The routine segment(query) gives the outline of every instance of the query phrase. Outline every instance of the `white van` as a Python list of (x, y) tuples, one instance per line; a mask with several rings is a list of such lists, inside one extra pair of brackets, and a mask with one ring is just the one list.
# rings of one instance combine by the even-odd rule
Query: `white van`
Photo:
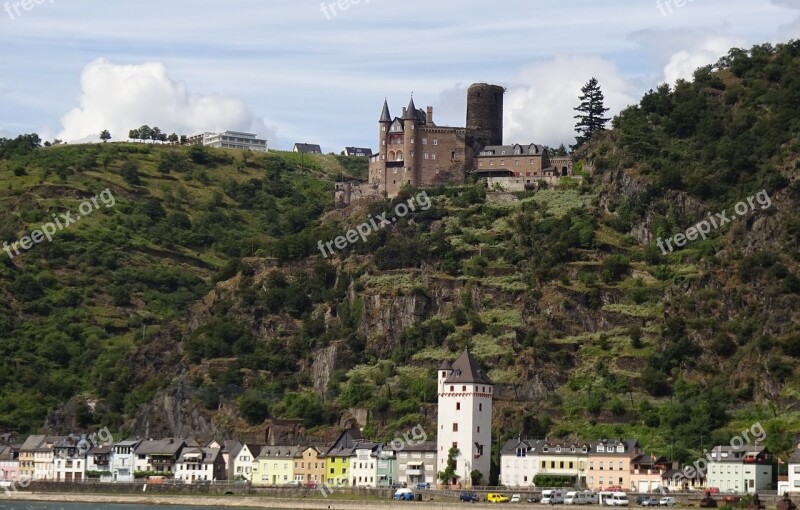
[(564, 498), (564, 505), (579, 505), (590, 504), (595, 502), (595, 495), (590, 491), (569, 491)]
[(623, 492), (614, 492), (611, 497), (611, 498), (606, 501), (609, 506), (629, 506), (629, 502), (627, 494)]
[(597, 501), (599, 505), (604, 506), (612, 506), (611, 499), (614, 493), (606, 491), (602, 491), (596, 496), (599, 497)]
[(566, 489), (548, 489), (542, 491), (542, 495), (541, 504), (560, 504), (564, 503), (564, 498), (567, 493)]

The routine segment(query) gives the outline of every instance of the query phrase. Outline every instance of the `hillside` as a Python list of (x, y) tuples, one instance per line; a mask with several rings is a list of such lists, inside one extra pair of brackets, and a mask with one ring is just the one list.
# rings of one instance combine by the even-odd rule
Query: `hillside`
[[(339, 173), (365, 174), (331, 156), (301, 162), (287, 154), (251, 155), (132, 144), (61, 147), (5, 156), (0, 165), (3, 239), (15, 240), (57, 211), (75, 210), (80, 201), (109, 187), (118, 202), (1, 267), (3, 363), (0, 426), (23, 431), (104, 424), (140, 435), (261, 433), (265, 419), (290, 424), (296, 437), (328, 438), (334, 427), (358, 422), (369, 435), (388, 439), (419, 422), (434, 431), (435, 367), (468, 345), (499, 385), (495, 410), (495, 445), (516, 434), (558, 437), (638, 437), (646, 451), (686, 460), (759, 420), (767, 428), (769, 448), (787, 452), (800, 428), (799, 377), (800, 211), (800, 43), (733, 51), (716, 66), (697, 71), (694, 82), (654, 90), (614, 120), (614, 128), (595, 139), (576, 156), (594, 163), (583, 184), (519, 195), (514, 202), (495, 202), (480, 185), (424, 190), (431, 204), (352, 245), (337, 259), (322, 259), (317, 246), (419, 194), (411, 191), (396, 199), (333, 210), (332, 186)], [(733, 221), (671, 252), (657, 244), (724, 210)], [(747, 212), (733, 219), (739, 201)], [(132, 179), (131, 165), (137, 168), (141, 184)]]

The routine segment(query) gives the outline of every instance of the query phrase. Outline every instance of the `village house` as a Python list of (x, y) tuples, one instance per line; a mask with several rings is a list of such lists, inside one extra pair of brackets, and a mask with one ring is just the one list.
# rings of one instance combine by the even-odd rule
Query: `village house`
[(85, 435), (70, 434), (62, 438), (53, 445), (54, 479), (60, 482), (80, 482), (84, 480), (85, 476), (87, 451), (90, 444)]
[(321, 485), (326, 483), (326, 460), (323, 454), (324, 448), (315, 446), (307, 446), (298, 448), (295, 459), (294, 478), (295, 480), (304, 484), (319, 484)]
[(177, 461), (175, 464), (174, 475), (176, 480), (180, 480), (186, 483), (193, 483), (197, 481), (214, 481), (226, 479), (226, 467), (221, 452), (220, 448), (185, 447), (181, 451)]
[[(227, 462), (228, 470), (228, 474), (227, 478), (230, 480), (252, 480), (252, 474), (253, 462), (257, 457), (261, 451), (263, 445), (247, 444), (243, 444), (237, 442), (229, 453)], [(223, 463), (225, 461), (223, 456)]]
[(397, 481), (405, 484), (410, 487), (414, 487), (420, 484), (428, 484), (432, 487), (435, 487), (437, 480), (437, 446), (436, 442), (431, 441), (427, 441), (416, 444), (408, 444), (400, 451), (396, 452), (397, 460)]
[(502, 484), (510, 487), (529, 488), (534, 486), (534, 478), (539, 471), (539, 456), (536, 449), (541, 446), (543, 440), (525, 440), (518, 438), (508, 440), (502, 448), (500, 454), (500, 480)]
[[(135, 476), (137, 456), (135, 451), (142, 441), (140, 440), (125, 440), (114, 444), (112, 450), (112, 461), (111, 468), (113, 481), (126, 482), (133, 482)], [(146, 468), (146, 462), (142, 462), (140, 465)]]
[(350, 459), (349, 485), (352, 487), (375, 487), (377, 476), (377, 452), (380, 450), (381, 444), (369, 441), (362, 441), (357, 444)]
[(0, 481), (7, 482), (12, 482), (19, 479), (19, 461), (20, 449), (22, 445), (18, 444), (8, 444), (4, 445), (0, 445)]
[(800, 444), (798, 446), (788, 460), (788, 492), (800, 493)]
[(359, 443), (366, 440), (358, 429), (348, 429), (341, 433), (331, 446), (328, 449), (325, 454), (326, 461), (327, 479), (328, 484), (334, 486), (346, 486), (350, 484), (350, 474), (351, 460)]
[(153, 439), (141, 441), (135, 449), (135, 462), (134, 471), (145, 472), (166, 473), (164, 474), (174, 473), (182, 449), (187, 446), (186, 441), (182, 439), (172, 438), (154, 440)]
[(294, 481), (294, 459), (299, 447), (288, 445), (269, 445), (263, 447), (255, 462), (252, 472), (252, 482), (254, 486), (268, 486), (285, 485)]
[(44, 438), (37, 448), (34, 449), (33, 454), (34, 464), (33, 479), (38, 480), (54, 480), (54, 453), (53, 449), (56, 443), (62, 439), (60, 436), (42, 436)]
[(575, 442), (567, 441), (551, 441), (545, 440), (535, 448), (538, 454), (539, 464), (538, 474), (560, 476), (572, 478), (581, 486), (592, 487), (599, 480), (593, 479), (590, 483), (589, 478), (591, 472), (588, 468), (589, 456), (592, 444), (580, 441)]
[(764, 490), (773, 490), (777, 487), (773, 476), (773, 456), (764, 445), (744, 445), (740, 447), (726, 446), (715, 446), (711, 452), (708, 467), (707, 482), (710, 487), (718, 487), (720, 491), (725, 492), (729, 491), (753, 493)]

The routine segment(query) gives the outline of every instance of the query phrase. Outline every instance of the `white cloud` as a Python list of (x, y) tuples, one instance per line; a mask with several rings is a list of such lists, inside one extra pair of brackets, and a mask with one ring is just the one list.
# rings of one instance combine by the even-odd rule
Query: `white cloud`
[(637, 103), (638, 92), (632, 82), (621, 74), (613, 63), (598, 57), (572, 56), (558, 56), (553, 60), (525, 67), (519, 74), (518, 83), (508, 87), (505, 102), (505, 143), (538, 143), (554, 146), (574, 143), (575, 131), (574, 107), (578, 106), (581, 89), (592, 76), (597, 77), (605, 97), (605, 106), (610, 109), (608, 117), (615, 115), (626, 106)]
[(129, 130), (145, 124), (159, 127), (163, 131), (189, 135), (210, 130), (241, 130), (258, 132), (260, 136), (274, 139), (274, 130), (267, 127), (262, 119), (256, 117), (243, 101), (235, 97), (219, 95), (191, 95), (183, 82), (175, 81), (169, 76), (165, 64), (155, 62), (138, 65), (115, 65), (104, 59), (98, 59), (87, 65), (81, 73), (81, 105), (61, 117), (62, 130), (56, 137), (69, 141), (95, 140), (101, 130), (108, 129), (116, 140), (125, 139)]
[(664, 81), (672, 85), (679, 79), (691, 80), (696, 69), (717, 62), (719, 58), (727, 54), (732, 47), (747, 47), (746, 41), (739, 37), (720, 35), (712, 35), (704, 39), (689, 49), (684, 49), (673, 54), (664, 69)]

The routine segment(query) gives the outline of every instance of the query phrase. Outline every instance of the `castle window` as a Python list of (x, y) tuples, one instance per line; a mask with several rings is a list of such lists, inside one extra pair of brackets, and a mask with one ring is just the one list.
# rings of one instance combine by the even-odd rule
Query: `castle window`
[(452, 384), (450, 387), (450, 392), (453, 392), (454, 391), (454, 387)]
[(431, 159), (434, 160), (436, 160), (436, 155), (435, 153), (431, 155)]
[(463, 385), (462, 388), (462, 392), (466, 392), (467, 390), (467, 389), (466, 385)]
[(429, 155), (428, 153), (424, 153), (424, 159), (427, 160), (429, 159)]
[(479, 403), (479, 412), (482, 412), (482, 403)]
[(434, 138), (433, 141), (433, 145), (436, 146), (438, 145), (438, 139)]
[(458, 412), (461, 408), (461, 404), (460, 402), (456, 402), (456, 409)]
[(515, 166), (519, 166), (520, 163), (519, 160), (516, 160), (515, 162)]
[(480, 426), (477, 426), (477, 433), (480, 433)]
[(442, 371), (442, 377), (446, 377), (446, 372), (444, 371)]
[(423, 145), (427, 145), (427, 138), (423, 138), (422, 141)]
[(452, 430), (454, 432), (458, 432), (458, 423), (453, 423)]

